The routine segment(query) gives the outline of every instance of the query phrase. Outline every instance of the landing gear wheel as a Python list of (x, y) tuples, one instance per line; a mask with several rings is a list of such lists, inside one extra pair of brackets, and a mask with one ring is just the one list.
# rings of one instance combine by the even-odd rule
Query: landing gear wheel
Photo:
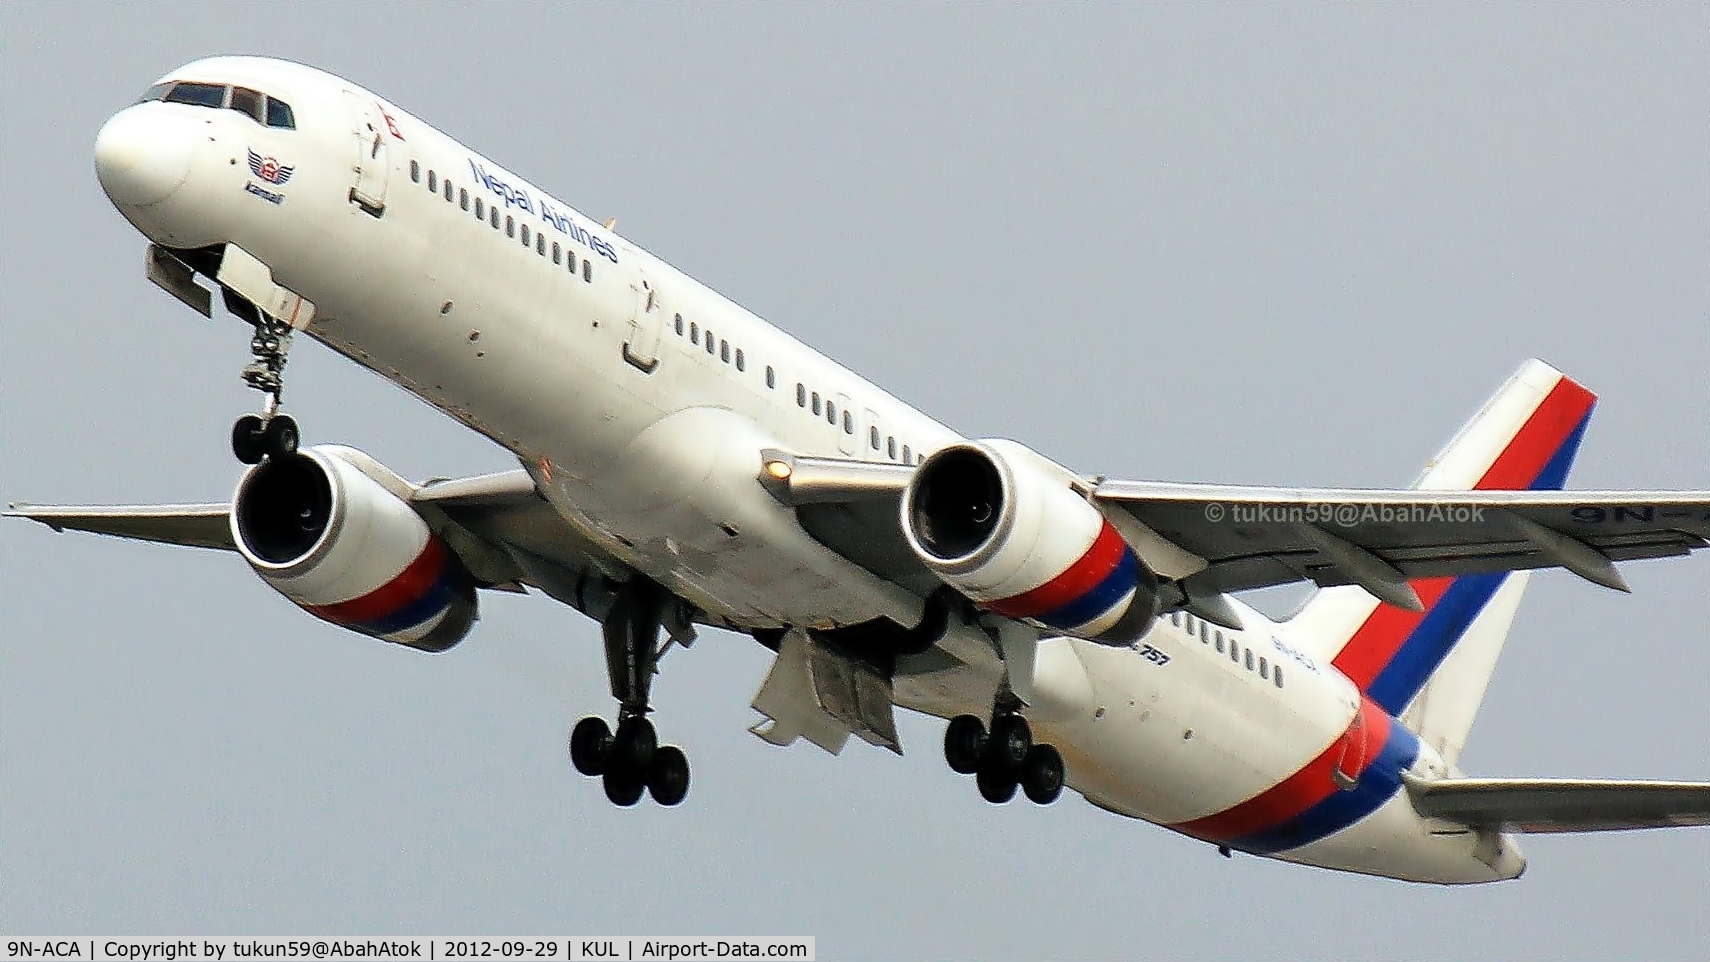
[(570, 756), (575, 769), (584, 776), (599, 777), (605, 772), (607, 760), (612, 753), (613, 737), (607, 724), (602, 718), (590, 716), (579, 720), (572, 730), (569, 743)]
[(293, 455), (297, 452), (300, 440), (300, 433), (295, 419), (287, 415), (275, 415), (267, 422), (265, 430), (264, 448), (268, 456), (275, 459), (281, 459)]
[(260, 417), (253, 415), (244, 415), (234, 423), (231, 434), (231, 441), (233, 454), (239, 462), (252, 465), (260, 463), (266, 453), (265, 440), (265, 427)]
[(677, 746), (663, 746), (656, 751), (647, 780), (647, 787), (656, 802), (664, 806), (674, 806), (682, 802), (688, 792), (690, 775), (686, 755)]
[(603, 776), (603, 784), (606, 795), (612, 803), (621, 807), (631, 807), (638, 803), (646, 788), (644, 781), (639, 773), (622, 767), (607, 767)]
[(987, 737), (984, 723), (974, 715), (958, 715), (950, 721), (945, 732), (944, 749), (946, 760), (950, 768), (958, 774), (974, 774), (979, 768), (980, 759), (986, 749)]
[(1015, 795), (1018, 785), (1017, 779), (1009, 772), (988, 764), (981, 766), (976, 775), (977, 786), (983, 798), (991, 803), (1000, 805), (1009, 802)]
[(658, 749), (657, 734), (651, 722), (645, 717), (620, 719), (614, 738), (612, 756), (607, 762), (608, 770), (614, 763), (619, 767), (640, 773), (649, 772)]
[(1020, 773), (1028, 752), (1033, 746), (1030, 729), (1026, 720), (1018, 715), (1006, 714), (994, 720), (992, 733), (987, 745), (987, 760), (1012, 778)]
[(1064, 766), (1059, 752), (1050, 744), (1038, 744), (1031, 747), (1027, 753), (1021, 768), (1020, 783), (1027, 797), (1036, 804), (1045, 805), (1054, 802), (1060, 794), (1064, 784)]

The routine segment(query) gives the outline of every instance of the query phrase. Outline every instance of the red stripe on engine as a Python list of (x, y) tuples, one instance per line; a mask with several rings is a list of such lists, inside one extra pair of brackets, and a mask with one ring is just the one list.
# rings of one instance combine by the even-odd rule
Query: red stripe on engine
[(421, 599), (434, 585), (443, 573), (447, 561), (446, 550), (439, 538), (430, 534), (420, 555), (395, 577), (375, 590), (353, 599), (321, 606), (305, 606), (305, 610), (323, 619), (343, 624), (362, 624), (380, 620)]
[(1077, 599), (1099, 585), (1121, 561), (1127, 545), (1108, 520), (1103, 520), (1101, 529), (1089, 549), (1063, 572), (1044, 584), (1022, 594), (998, 601), (984, 603), (985, 608), (998, 614), (1014, 618), (1031, 617), (1055, 610)]
[(1478, 490), (1522, 490), (1530, 488), (1544, 467), (1556, 454), (1584, 419), (1596, 400), (1596, 396), (1579, 384), (1563, 376), (1474, 486)]
[[(1390, 718), (1381, 707), (1363, 698), (1360, 707), (1347, 729), (1317, 756), (1296, 772), (1273, 787), (1224, 811), (1171, 827), (1186, 834), (1209, 841), (1233, 841), (1272, 829), (1301, 814), (1332, 795), (1338, 788), (1333, 773), (1340, 764), (1343, 774), (1357, 779), (1381, 754), (1390, 736)], [(1362, 724), (1365, 730), (1363, 747), (1352, 738)]]

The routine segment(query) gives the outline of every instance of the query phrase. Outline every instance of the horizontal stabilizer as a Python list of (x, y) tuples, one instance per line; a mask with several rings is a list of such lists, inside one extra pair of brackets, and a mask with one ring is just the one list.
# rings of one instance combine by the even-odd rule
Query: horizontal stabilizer
[(1710, 825), (1710, 783), (1692, 782), (1571, 779), (1451, 779), (1428, 782), (1409, 779), (1408, 788), (1415, 808), (1422, 816), (1446, 819), (1471, 826), (1532, 833), (1569, 833)]

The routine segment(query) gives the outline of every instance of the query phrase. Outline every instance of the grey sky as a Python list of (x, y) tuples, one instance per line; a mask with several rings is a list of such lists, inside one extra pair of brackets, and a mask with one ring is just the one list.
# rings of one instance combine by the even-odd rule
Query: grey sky
[[(1401, 484), (1521, 358), (1538, 354), (1603, 395), (1573, 485), (1709, 488), (1710, 47), (1703, 6), (1084, 6), (108, 5), (0, 4), (0, 171), (0, 501), (219, 500), (238, 476), (224, 438), (257, 398), (238, 382), (248, 331), (190, 314), (142, 279), (142, 241), (99, 193), (89, 155), (98, 125), (167, 69), (207, 53), (248, 52), (299, 59), (363, 83), (541, 185), (968, 434), (1014, 436), (1084, 471), (1153, 479)], [(564, 757), (568, 725), (610, 706), (592, 623), (539, 597), (487, 599), (478, 632), (453, 653), (430, 657), (345, 634), (296, 611), (231, 557), (69, 536), (8, 522), (0, 544), (0, 930), (11, 932), (815, 934), (822, 958), (1696, 957), (1710, 948), (1710, 830), (1527, 841), (1528, 876), (1503, 886), (1437, 890), (1238, 858), (1069, 798), (1050, 808), (988, 806), (942, 763), (939, 721), (901, 718), (905, 759), (853, 744), (842, 758), (767, 746), (744, 732), (769, 655), (749, 639), (717, 633), (666, 660), (656, 696), (661, 733), (689, 748), (696, 784), (683, 809), (614, 811)], [(1710, 778), (1710, 559), (1629, 566), (1627, 598), (1551, 573), (1535, 580), (1463, 763), (1477, 774)], [(503, 452), (316, 345), (293, 355), (287, 399), (311, 440), (353, 443), (414, 478), (507, 468)]]

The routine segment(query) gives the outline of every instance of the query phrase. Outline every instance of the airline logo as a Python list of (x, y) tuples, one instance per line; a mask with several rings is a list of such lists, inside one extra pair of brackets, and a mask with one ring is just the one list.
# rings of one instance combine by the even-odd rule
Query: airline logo
[(248, 164), (253, 174), (265, 182), (276, 185), (282, 185), (289, 181), (294, 172), (294, 167), (281, 165), (277, 159), (271, 156), (263, 157), (251, 149), (248, 153)]

